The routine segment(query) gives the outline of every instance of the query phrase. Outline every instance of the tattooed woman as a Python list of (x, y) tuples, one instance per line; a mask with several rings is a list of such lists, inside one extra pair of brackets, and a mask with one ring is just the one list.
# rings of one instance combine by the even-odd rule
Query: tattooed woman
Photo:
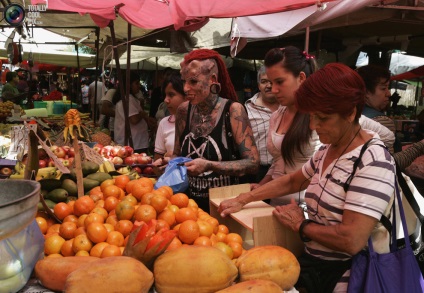
[(254, 141), (252, 129), (246, 112), (242, 104), (238, 103), (236, 94), (223, 61), (217, 52), (207, 49), (198, 49), (187, 54), (181, 64), (181, 74), (187, 101), (180, 105), (176, 114), (176, 126), (174, 156), (192, 157), (192, 161), (185, 163), (189, 176), (189, 197), (194, 199), (202, 210), (209, 212), (209, 188), (233, 185), (239, 183), (240, 176), (257, 173), (259, 165), (259, 158), (257, 148)]

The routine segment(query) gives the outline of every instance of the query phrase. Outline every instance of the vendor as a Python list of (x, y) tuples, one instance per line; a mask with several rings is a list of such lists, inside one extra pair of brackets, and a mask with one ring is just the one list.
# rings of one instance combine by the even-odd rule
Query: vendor
[(22, 94), (18, 90), (17, 86), (19, 82), (19, 77), (17, 73), (18, 72), (7, 72), (6, 75), (6, 79), (7, 83), (3, 86), (2, 93), (2, 100), (5, 101), (9, 101), (9, 100), (15, 103), (15, 104), (19, 104), (23, 98), (24, 98), (26, 93)]

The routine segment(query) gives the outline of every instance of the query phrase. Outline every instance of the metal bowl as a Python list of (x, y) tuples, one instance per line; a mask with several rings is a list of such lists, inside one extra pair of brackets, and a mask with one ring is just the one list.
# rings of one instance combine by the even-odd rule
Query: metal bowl
[(0, 180), (0, 240), (7, 238), (21, 230), (31, 223), (31, 222), (35, 217), (37, 210), (37, 205), (39, 201), (40, 189), (40, 185), (38, 182), (29, 180), (15, 180), (8, 179), (4, 180)]

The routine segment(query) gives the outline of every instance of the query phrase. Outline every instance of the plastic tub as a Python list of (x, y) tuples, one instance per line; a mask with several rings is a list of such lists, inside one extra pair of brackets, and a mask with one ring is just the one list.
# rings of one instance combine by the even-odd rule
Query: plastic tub
[(53, 114), (64, 114), (65, 112), (65, 106), (63, 102), (59, 101), (55, 101), (53, 105)]
[(47, 108), (47, 102), (41, 101), (34, 101), (34, 108)]

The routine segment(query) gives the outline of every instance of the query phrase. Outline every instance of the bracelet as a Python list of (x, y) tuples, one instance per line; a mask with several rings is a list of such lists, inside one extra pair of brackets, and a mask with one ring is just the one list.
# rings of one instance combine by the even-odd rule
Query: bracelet
[(306, 226), (307, 225), (311, 223), (315, 223), (315, 221), (308, 219), (304, 219), (306, 220), (303, 220), (299, 228), (299, 233), (300, 239), (304, 242), (310, 242), (311, 240), (311, 239), (305, 236), (304, 237), (303, 230)]

